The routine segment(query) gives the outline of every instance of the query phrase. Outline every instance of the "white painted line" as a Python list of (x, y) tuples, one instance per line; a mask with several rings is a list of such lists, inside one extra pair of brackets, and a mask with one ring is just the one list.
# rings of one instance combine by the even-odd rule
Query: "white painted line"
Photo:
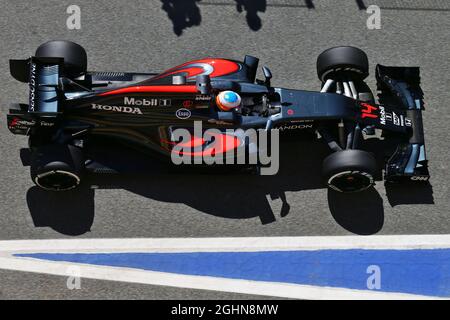
[(407, 300), (414, 299), (437, 299), (433, 297), (395, 293), (325, 287), (320, 287), (282, 283), (219, 278), (215, 277), (183, 275), (170, 273), (135, 270), (137, 269), (95, 266), (71, 263), (41, 261), (36, 259), (0, 258), (0, 268), (5, 269), (65, 276), (69, 276), (68, 270), (69, 266), (78, 266), (82, 278), (117, 281), (175, 287), (247, 294), (302, 299), (339, 299), (343, 300), (350, 299), (354, 300), (385, 299)]
[(156, 238), (92, 239), (62, 239), (40, 240), (12, 240), (0, 241), (0, 252), (26, 252), (30, 253), (37, 252), (57, 252), (61, 253), (80, 252), (189, 252), (198, 252), (255, 251), (269, 251), (341, 249), (400, 249), (404, 250), (419, 249), (450, 248), (450, 235), (385, 235), (381, 236), (333, 236), (293, 237), (257, 237), (227, 238)]

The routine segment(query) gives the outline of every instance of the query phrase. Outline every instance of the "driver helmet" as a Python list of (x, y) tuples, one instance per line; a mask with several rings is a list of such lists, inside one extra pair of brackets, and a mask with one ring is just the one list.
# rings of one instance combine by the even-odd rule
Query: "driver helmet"
[(224, 111), (229, 111), (240, 106), (241, 104), (241, 99), (240, 95), (233, 91), (222, 91), (217, 95), (216, 99), (216, 103), (219, 108), (220, 109)]

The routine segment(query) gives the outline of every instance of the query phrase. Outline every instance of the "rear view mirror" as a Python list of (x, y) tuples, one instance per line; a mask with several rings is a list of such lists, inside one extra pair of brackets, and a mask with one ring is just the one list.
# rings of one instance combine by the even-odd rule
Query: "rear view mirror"
[(272, 74), (269, 68), (265, 66), (261, 69), (263, 69), (263, 73), (265, 78), (270, 80), (272, 78)]
[(270, 81), (272, 77), (272, 74), (269, 68), (265, 66), (263, 66), (263, 72), (265, 79), (265, 84), (266, 86), (270, 86)]

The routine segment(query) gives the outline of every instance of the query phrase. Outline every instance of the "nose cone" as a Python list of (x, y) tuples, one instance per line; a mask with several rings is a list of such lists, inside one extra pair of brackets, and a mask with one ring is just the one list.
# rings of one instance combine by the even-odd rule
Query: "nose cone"
[(241, 99), (240, 95), (233, 91), (224, 91), (219, 93), (216, 99), (217, 106), (222, 110), (224, 111), (228, 111), (234, 108), (235, 108), (239, 107), (241, 103)]

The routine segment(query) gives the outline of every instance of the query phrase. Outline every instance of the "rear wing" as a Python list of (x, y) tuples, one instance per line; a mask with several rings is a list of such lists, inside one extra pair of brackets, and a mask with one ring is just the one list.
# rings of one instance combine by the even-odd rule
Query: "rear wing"
[(406, 178), (406, 179), (418, 181), (428, 181), (429, 177), (425, 147), (424, 131), (422, 119), (422, 112), (424, 109), (423, 92), (420, 86), (420, 71), (418, 67), (390, 67), (377, 65), (376, 72), (377, 86), (379, 90), (379, 100), (380, 104), (388, 105), (405, 111), (407, 117), (411, 122), (411, 132), (407, 141), (400, 142), (396, 150), (388, 161), (385, 173), (386, 180), (393, 181)]
[(48, 127), (53, 126), (57, 116), (60, 112), (60, 95), (58, 89), (64, 61), (63, 58), (52, 58), (30, 57), (29, 59), (21, 60), (10, 60), (10, 74), (17, 80), (29, 84), (29, 97), (28, 104), (13, 104), (13, 108), (9, 110), (7, 117), (8, 127), (11, 132), (17, 134), (28, 134), (30, 129), (40, 126)]
[(30, 84), (29, 85), (29, 103), (28, 112), (43, 112), (47, 113), (52, 112), (58, 112), (58, 89), (60, 76), (63, 66), (63, 58), (52, 58), (32, 57), (25, 60), (10, 60), (10, 70), (11, 74), (16, 80)]

